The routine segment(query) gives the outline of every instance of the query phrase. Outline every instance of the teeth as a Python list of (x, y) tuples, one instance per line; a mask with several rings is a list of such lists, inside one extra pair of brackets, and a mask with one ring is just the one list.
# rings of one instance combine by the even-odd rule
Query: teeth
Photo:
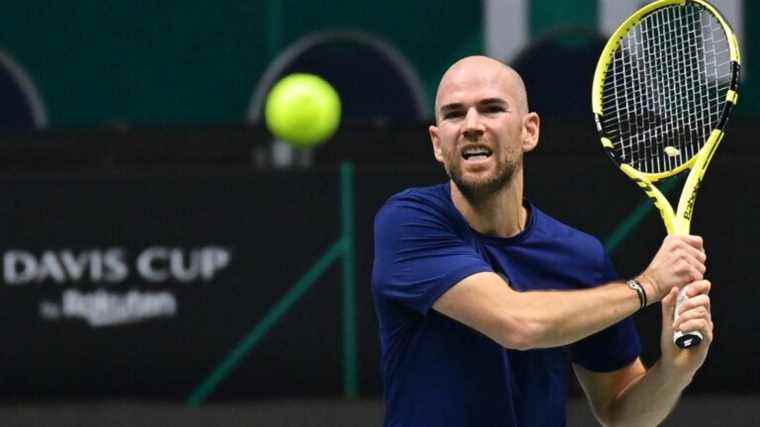
[(491, 155), (491, 151), (487, 149), (483, 148), (478, 148), (472, 147), (474, 148), (469, 148), (464, 150), (462, 154), (465, 159), (467, 159), (474, 156), (486, 156), (486, 157)]

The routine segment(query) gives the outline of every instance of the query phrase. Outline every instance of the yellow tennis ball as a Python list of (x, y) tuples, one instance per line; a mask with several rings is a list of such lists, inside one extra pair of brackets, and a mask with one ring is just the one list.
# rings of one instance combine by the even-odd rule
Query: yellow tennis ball
[(265, 108), (265, 118), (268, 129), (274, 136), (299, 148), (308, 148), (323, 142), (332, 136), (338, 128), (341, 116), (341, 104), (339, 96), (333, 87), (326, 81), (320, 77), (312, 74), (296, 73), (285, 77), (274, 85), (267, 96)]

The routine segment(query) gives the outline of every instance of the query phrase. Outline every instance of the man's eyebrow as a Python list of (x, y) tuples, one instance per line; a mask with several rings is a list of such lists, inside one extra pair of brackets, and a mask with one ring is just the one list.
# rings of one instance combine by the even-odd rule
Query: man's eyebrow
[[(510, 105), (504, 98), (492, 97), (494, 98), (488, 98), (478, 101), (477, 105), (491, 105), (495, 104), (500, 105)], [(444, 113), (449, 111), (456, 110), (463, 108), (463, 104), (458, 102), (446, 104), (440, 107), (440, 112)]]
[(464, 105), (461, 103), (450, 103), (440, 107), (440, 110), (443, 114), (443, 112), (447, 112), (453, 110), (461, 109)]
[(500, 98), (495, 97), (493, 98), (487, 98), (482, 100), (477, 103), (480, 105), (486, 105), (493, 104), (508, 105), (508, 103), (506, 99)]

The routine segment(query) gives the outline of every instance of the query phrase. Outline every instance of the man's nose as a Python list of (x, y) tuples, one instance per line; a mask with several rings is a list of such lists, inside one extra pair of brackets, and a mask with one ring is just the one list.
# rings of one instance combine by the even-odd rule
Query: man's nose
[(484, 132), (484, 128), (479, 114), (475, 108), (470, 108), (467, 112), (464, 120), (463, 127), (463, 133), (466, 138), (471, 140), (478, 139)]

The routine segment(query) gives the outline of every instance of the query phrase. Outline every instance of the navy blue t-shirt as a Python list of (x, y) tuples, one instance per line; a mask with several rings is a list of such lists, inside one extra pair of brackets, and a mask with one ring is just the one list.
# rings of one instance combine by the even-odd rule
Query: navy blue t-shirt
[(571, 361), (593, 371), (612, 371), (628, 365), (638, 357), (640, 349), (638, 335), (630, 318), (570, 346), (524, 351), (507, 349), (484, 335), (431, 309), (435, 301), (450, 288), (468, 276), (480, 272), (495, 272), (506, 277), (513, 289), (523, 291), (546, 289), (563, 290), (586, 288), (614, 280), (617, 276), (599, 240), (561, 223), (527, 203), (529, 218), (525, 230), (510, 239), (485, 236), (471, 229), (451, 200), (449, 183), (430, 187), (409, 189), (390, 198), (375, 217), (375, 256), (373, 268), (372, 288), (380, 329), (384, 391), (386, 406), (385, 426), (467, 426), (556, 427), (565, 425), (565, 409)]

